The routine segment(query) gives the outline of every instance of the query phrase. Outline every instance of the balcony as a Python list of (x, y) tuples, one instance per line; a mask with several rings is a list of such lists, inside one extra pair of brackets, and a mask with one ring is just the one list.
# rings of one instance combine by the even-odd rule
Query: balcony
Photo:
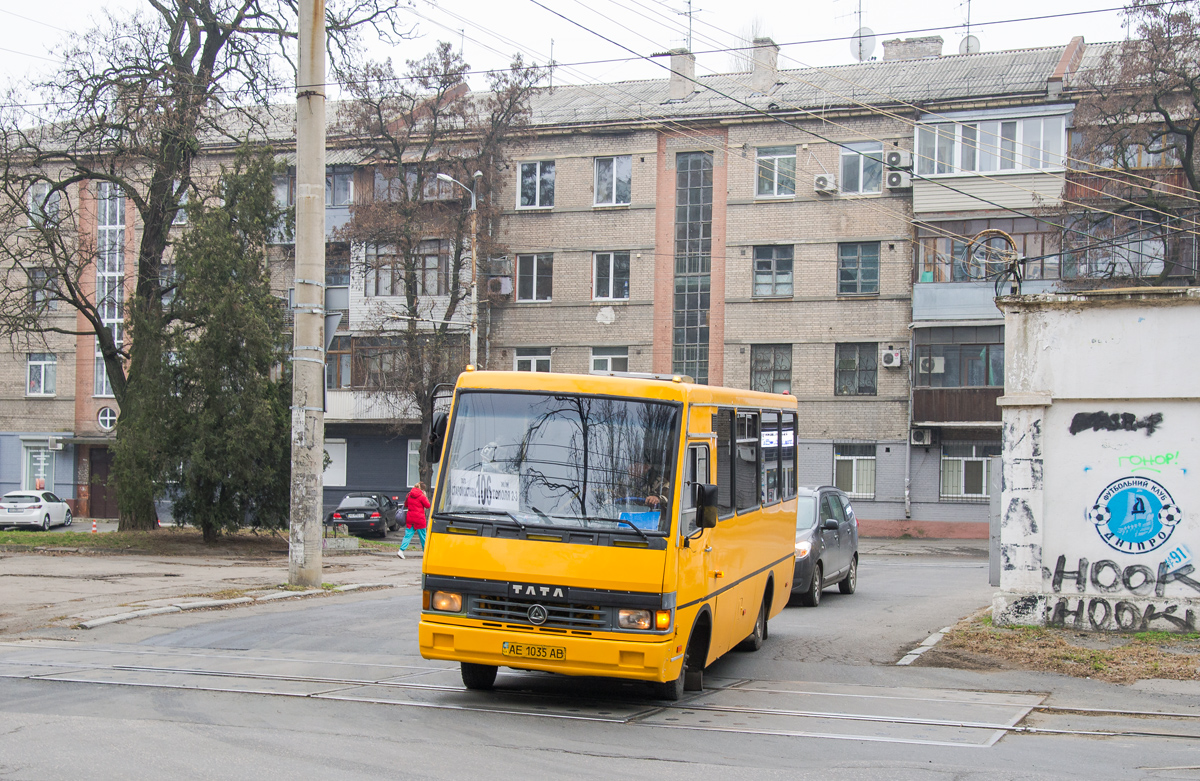
[(998, 426), (1001, 421), (1001, 410), (995, 402), (1003, 393), (1003, 387), (988, 387), (984, 388), (913, 388), (913, 420), (917, 425), (932, 424), (994, 423)]
[(356, 389), (328, 389), (326, 393), (325, 423), (334, 422), (387, 421), (419, 421), (421, 416), (417, 406), (409, 399), (403, 399), (397, 394), (392, 394), (379, 391)]
[(1111, 170), (1093, 173), (1084, 171), (1068, 171), (1063, 199), (1076, 203), (1109, 199), (1115, 199), (1139, 202), (1151, 196), (1186, 199), (1190, 198), (1190, 192), (1182, 169), (1177, 167), (1171, 168), (1138, 168), (1134, 173)]

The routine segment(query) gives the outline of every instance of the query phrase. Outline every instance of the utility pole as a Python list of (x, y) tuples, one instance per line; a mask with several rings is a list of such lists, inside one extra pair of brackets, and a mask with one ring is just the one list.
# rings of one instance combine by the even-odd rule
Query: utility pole
[(322, 581), (322, 485), (324, 429), (324, 412), (325, 200), (325, 0), (299, 0), (299, 66), (297, 76), (297, 142), (295, 298), (293, 371), (289, 561), (289, 585), (319, 587)]
[(476, 171), (473, 175), (473, 188), (446, 174), (440, 172), (436, 175), (438, 180), (455, 184), (467, 191), (471, 197), (470, 207), (471, 225), (471, 293), (470, 330), (469, 335), (470, 351), (469, 364), (478, 369), (478, 320), (477, 237), (478, 233), (477, 216), (477, 200), (476, 191), (480, 179), (483, 175), (481, 171)]

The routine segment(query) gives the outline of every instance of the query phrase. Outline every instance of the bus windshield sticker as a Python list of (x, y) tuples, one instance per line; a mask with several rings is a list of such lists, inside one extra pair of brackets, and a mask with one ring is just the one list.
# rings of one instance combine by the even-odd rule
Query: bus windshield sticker
[(466, 470), (451, 470), (449, 503), (450, 507), (467, 508), (477, 508), (499, 511), (519, 511), (519, 475)]

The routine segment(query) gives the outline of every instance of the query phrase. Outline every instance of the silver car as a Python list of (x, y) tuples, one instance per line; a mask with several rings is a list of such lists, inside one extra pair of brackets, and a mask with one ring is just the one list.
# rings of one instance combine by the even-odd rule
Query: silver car
[(37, 527), (44, 531), (55, 525), (71, 526), (72, 516), (68, 504), (51, 492), (43, 491), (12, 491), (0, 498), (0, 528), (18, 526)]
[(812, 488), (799, 487), (795, 553), (795, 565), (792, 591), (804, 606), (815, 607), (819, 604), (822, 590), (836, 583), (842, 594), (852, 594), (856, 591), (858, 562), (858, 524), (848, 497), (844, 492), (831, 485)]

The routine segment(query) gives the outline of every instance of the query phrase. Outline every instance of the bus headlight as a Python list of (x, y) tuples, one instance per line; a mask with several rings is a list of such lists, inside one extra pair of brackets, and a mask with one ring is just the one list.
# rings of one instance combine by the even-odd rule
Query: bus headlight
[(811, 541), (807, 540), (795, 543), (796, 559), (804, 559), (810, 553), (812, 546)]
[(620, 609), (618, 613), (618, 627), (622, 629), (647, 630), (654, 628), (654, 622), (652, 613), (648, 610), (632, 609)]
[(462, 596), (458, 593), (439, 591), (434, 591), (432, 595), (431, 604), (432, 609), (437, 611), (457, 613), (462, 611)]

